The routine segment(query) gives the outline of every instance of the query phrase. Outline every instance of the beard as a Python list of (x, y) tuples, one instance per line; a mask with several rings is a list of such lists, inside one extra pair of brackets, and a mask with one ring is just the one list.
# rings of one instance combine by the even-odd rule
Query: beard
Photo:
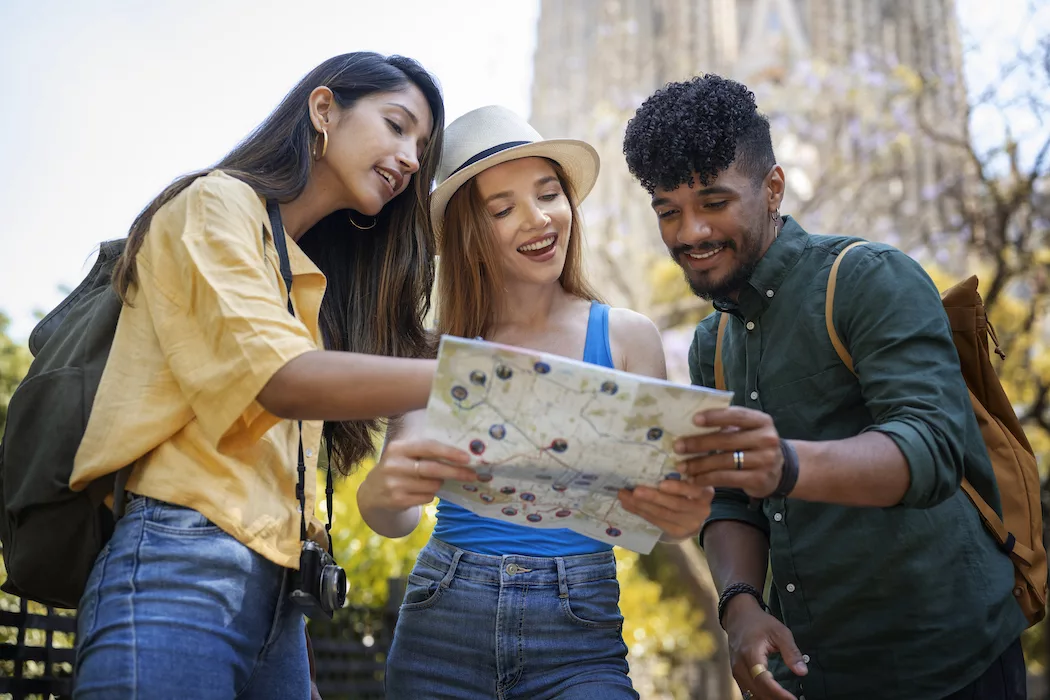
[(737, 258), (736, 266), (720, 279), (712, 279), (711, 274), (707, 272), (700, 273), (699, 280), (693, 277), (690, 270), (682, 264), (680, 257), (690, 252), (705, 252), (716, 248), (714, 244), (703, 244), (696, 246), (678, 246), (670, 251), (672, 257), (682, 268), (687, 282), (695, 295), (707, 301), (730, 301), (747, 285), (761, 257), (761, 235), (749, 228), (742, 238), (742, 246), (738, 247), (734, 241), (725, 241), (725, 247), (733, 252)]

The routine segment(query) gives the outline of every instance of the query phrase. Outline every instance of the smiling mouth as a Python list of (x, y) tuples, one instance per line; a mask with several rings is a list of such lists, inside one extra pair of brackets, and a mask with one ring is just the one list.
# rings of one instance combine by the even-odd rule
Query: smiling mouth
[(388, 173), (379, 169), (380, 168), (374, 168), (374, 171), (382, 177), (386, 181), (389, 186), (392, 194), (397, 191), (397, 183), (394, 177)]
[(726, 248), (728, 244), (722, 243), (720, 244), (716, 244), (702, 251), (690, 251), (686, 253), (687, 257), (694, 260), (705, 260), (714, 256)]
[(525, 255), (532, 256), (540, 256), (550, 251), (555, 246), (557, 239), (557, 235), (552, 234), (543, 238), (527, 244), (518, 247), (517, 251)]

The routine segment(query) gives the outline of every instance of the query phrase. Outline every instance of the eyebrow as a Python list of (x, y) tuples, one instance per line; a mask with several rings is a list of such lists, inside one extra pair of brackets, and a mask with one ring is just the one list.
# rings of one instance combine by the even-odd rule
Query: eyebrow
[[(698, 197), (714, 195), (732, 195), (736, 194), (735, 190), (724, 186), (714, 185), (699, 190), (694, 194)], [(657, 197), (652, 200), (651, 207), (655, 209), (660, 206), (671, 204), (670, 200), (665, 197)]]
[(407, 115), (415, 125), (418, 125), (419, 121), (417, 117), (410, 109), (403, 105), (399, 103), (393, 102), (389, 102), (388, 105), (398, 108), (407, 114)]
[[(491, 195), (484, 200), (486, 204), (494, 200), (502, 198), (508, 198), (514, 195), (513, 191), (508, 190)], [(534, 183), (534, 187), (540, 187), (552, 182), (559, 182), (558, 178), (553, 175), (549, 175), (540, 178)]]

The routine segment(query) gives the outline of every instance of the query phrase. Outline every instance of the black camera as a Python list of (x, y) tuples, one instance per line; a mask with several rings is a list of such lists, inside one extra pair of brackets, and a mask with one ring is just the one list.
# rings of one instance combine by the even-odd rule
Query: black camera
[(320, 613), (331, 619), (335, 610), (342, 608), (346, 598), (347, 584), (346, 574), (327, 551), (312, 541), (303, 541), (299, 571), (293, 573), (293, 588), (290, 594), (292, 601), (304, 609), (304, 615), (312, 618)]

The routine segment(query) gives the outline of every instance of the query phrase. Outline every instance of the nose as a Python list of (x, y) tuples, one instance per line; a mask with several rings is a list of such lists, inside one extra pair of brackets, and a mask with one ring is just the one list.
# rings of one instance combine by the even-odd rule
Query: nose
[(529, 229), (545, 228), (550, 223), (551, 219), (549, 215), (540, 207), (533, 203), (529, 207), (526, 213), (525, 224)]
[(402, 172), (406, 175), (411, 175), (417, 172), (420, 168), (418, 153), (414, 151), (410, 153), (400, 152), (396, 158)]
[(712, 237), (713, 232), (711, 227), (705, 217), (691, 214), (683, 214), (683, 224), (679, 229), (677, 233), (677, 237), (679, 244), (693, 246), (705, 242)]

